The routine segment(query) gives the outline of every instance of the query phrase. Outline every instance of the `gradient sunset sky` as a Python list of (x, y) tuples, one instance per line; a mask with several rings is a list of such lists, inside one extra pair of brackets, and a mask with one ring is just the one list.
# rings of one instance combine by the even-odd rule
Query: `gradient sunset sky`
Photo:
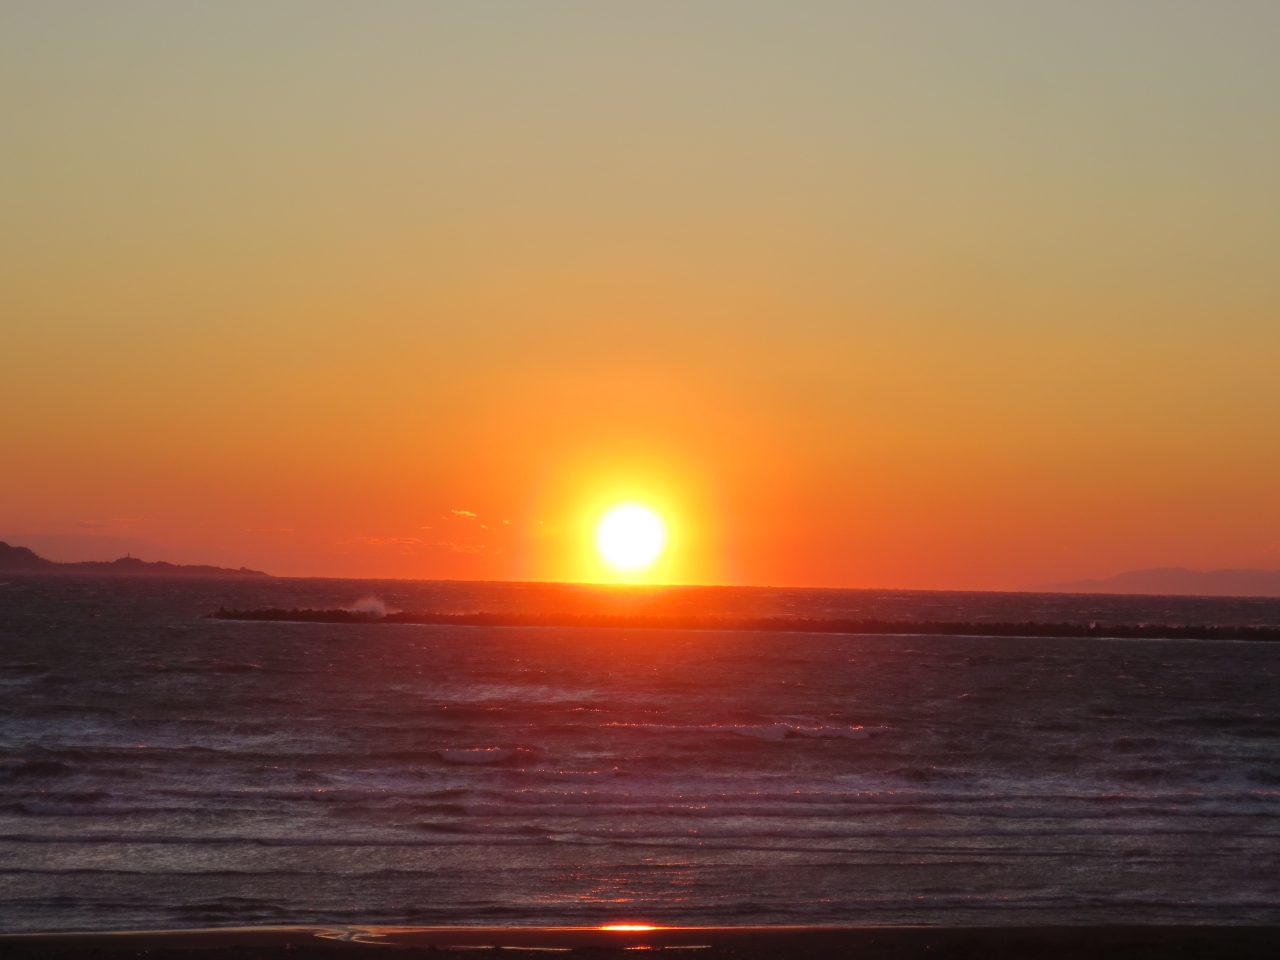
[(121, 556), (252, 566), (279, 574), (516, 579), (593, 579), (589, 524), (609, 502), (640, 499), (665, 514), (672, 540), (655, 578), (669, 582), (1004, 589), (1157, 565), (1280, 567), (1280, 11), (1276, 2), (994, 2), (58, 3), (0, 4), (0, 538), (63, 560)]

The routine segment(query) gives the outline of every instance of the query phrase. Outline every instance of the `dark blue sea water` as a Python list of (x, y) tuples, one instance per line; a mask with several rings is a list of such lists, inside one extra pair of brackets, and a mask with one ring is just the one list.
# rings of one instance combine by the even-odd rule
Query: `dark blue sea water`
[(200, 619), (216, 606), (341, 606), (371, 595), (403, 609), (532, 610), (559, 606), (980, 620), (1057, 619), (1280, 624), (1280, 601), (769, 590), (599, 591), (531, 585), (137, 579), (0, 576), (0, 930), (13, 931), (299, 923), (351, 924), (838, 923), (1280, 922), (1280, 643), (1085, 640), (223, 622)]

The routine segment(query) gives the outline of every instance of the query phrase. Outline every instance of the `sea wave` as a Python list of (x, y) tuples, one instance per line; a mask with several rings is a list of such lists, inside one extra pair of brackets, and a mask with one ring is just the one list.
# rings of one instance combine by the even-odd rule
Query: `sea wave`
[(610, 722), (603, 726), (655, 733), (709, 733), (715, 735), (729, 734), (764, 741), (782, 741), (789, 737), (804, 738), (861, 740), (869, 739), (873, 733), (882, 732), (890, 728), (884, 727), (869, 728), (862, 726), (807, 726), (784, 722), (760, 724), (703, 724), (683, 725), (625, 722)]

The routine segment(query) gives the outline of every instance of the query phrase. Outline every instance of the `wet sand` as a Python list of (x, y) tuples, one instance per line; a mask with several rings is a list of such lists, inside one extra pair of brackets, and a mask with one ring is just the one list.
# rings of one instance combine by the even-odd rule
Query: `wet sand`
[(566, 954), (566, 959), (623, 960), (643, 951), (659, 951), (681, 957), (726, 960), (826, 960), (830, 958), (893, 960), (912, 958), (1037, 958), (1107, 960), (1153, 960), (1157, 958), (1249, 960), (1280, 957), (1280, 926), (1158, 926), (946, 927), (694, 927), (628, 931), (573, 927), (495, 928), (266, 927), (173, 931), (136, 931), (112, 933), (20, 934), (0, 935), (0, 960), (109, 960), (143, 957), (154, 960), (336, 960), (335, 954), (375, 954), (388, 948), (434, 960), (473, 960), (496, 951), (527, 957)]

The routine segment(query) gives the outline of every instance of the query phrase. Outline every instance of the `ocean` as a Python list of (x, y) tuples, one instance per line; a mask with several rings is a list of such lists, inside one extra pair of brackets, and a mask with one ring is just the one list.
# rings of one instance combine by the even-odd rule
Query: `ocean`
[(0, 932), (293, 924), (359, 925), (836, 924), (1280, 923), (1280, 643), (1255, 642), (836, 635), (702, 631), (233, 622), (201, 618), (219, 607), (338, 607), (373, 598), (391, 608), (461, 612), (582, 608), (985, 621), (1180, 622), (1280, 625), (1280, 600), (708, 588), (623, 590), (546, 585), (320, 580), (149, 579), (0, 575)]

